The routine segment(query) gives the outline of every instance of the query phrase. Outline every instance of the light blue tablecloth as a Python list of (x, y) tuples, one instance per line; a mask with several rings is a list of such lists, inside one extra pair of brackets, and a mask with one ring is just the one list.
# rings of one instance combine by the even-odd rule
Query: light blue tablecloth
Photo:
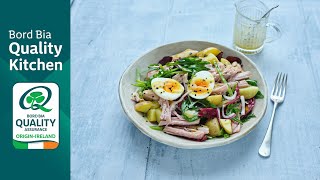
[(274, 126), (271, 157), (267, 160), (258, 156), (258, 149), (266, 131), (273, 103), (269, 103), (267, 113), (259, 125), (249, 135), (234, 143), (222, 147), (200, 150), (183, 150), (167, 146), (154, 141), (144, 135), (130, 123), (121, 108), (118, 97), (118, 81), (125, 68), (146, 51), (166, 43), (183, 40), (202, 40), (215, 42), (231, 47), (235, 9), (231, 1), (217, 0), (198, 1), (192, 0), (159, 0), (155, 1), (141, 0), (74, 0), (71, 8), (72, 44), (72, 108), (72, 155), (72, 179), (170, 179), (219, 179), (224, 180), (231, 179), (267, 179), (311, 180), (320, 179), (320, 76), (319, 70), (320, 66), (320, 1), (304, 1), (298, 0), (270, 1), (266, 2), (269, 6), (280, 4), (279, 8), (272, 13), (270, 20), (280, 24), (283, 32), (281, 39), (266, 45), (262, 53), (250, 57), (258, 65), (266, 79), (270, 91), (277, 72), (287, 72), (289, 76), (289, 86), (285, 102), (279, 107)]

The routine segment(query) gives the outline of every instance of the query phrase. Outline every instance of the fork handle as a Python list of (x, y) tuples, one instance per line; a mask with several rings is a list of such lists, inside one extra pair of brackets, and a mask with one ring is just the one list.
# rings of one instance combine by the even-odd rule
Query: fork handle
[(271, 153), (271, 146), (272, 134), (273, 122), (275, 114), (276, 109), (278, 105), (277, 101), (276, 103), (275, 101), (272, 114), (270, 122), (266, 133), (263, 141), (259, 149), (259, 154), (264, 157), (269, 157)]

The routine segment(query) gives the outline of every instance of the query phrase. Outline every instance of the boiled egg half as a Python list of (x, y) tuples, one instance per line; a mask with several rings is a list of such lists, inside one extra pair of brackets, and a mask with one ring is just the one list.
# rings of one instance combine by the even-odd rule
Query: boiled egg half
[(173, 79), (169, 78), (153, 78), (151, 82), (152, 90), (160, 97), (167, 100), (175, 100), (181, 96), (184, 91), (184, 87), (177, 81)]
[(188, 86), (188, 90), (191, 91), (189, 95), (193, 98), (196, 99), (203, 99), (209, 96), (211, 93), (214, 87), (215, 82), (214, 79), (213, 75), (208, 71), (198, 71), (190, 81), (189, 85)]

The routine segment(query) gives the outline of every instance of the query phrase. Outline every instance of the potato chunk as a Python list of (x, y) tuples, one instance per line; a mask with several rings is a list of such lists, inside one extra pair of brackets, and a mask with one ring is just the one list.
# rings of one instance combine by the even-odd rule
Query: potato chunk
[(156, 108), (158, 109), (155, 109), (156, 115), (156, 119), (158, 123), (159, 123), (161, 119), (160, 118), (162, 111), (160, 108)]
[(211, 53), (209, 53), (208, 56), (207, 56), (203, 58), (202, 57), (202, 61), (207, 61), (211, 63), (212, 64), (216, 63), (214, 62), (219, 62), (218, 58), (213, 54)]
[(250, 99), (252, 98), (258, 93), (259, 89), (258, 87), (254, 86), (250, 86), (248, 87), (239, 89), (239, 92), (242, 97), (243, 95), (245, 99)]
[(204, 124), (209, 128), (209, 135), (213, 137), (221, 136), (222, 135), (221, 133), (221, 129), (217, 118), (212, 119), (206, 120), (208, 121)]
[(222, 63), (225, 65), (231, 65), (231, 64), (227, 59), (223, 58), (221, 58), (220, 62), (221, 60), (221, 64)]
[(230, 119), (220, 119), (220, 124), (228, 134), (232, 134), (232, 130), (231, 121)]
[(190, 49), (186, 49), (186, 50), (182, 52), (172, 56), (173, 60), (173, 61), (184, 58), (192, 56), (197, 56), (195, 55), (199, 52), (198, 51)]
[(150, 109), (147, 113), (147, 118), (149, 122), (157, 122), (156, 109)]
[(211, 53), (216, 56), (221, 52), (220, 50), (214, 47), (211, 47), (207, 48), (197, 53), (198, 58), (199, 57), (203, 57), (207, 56)]
[(152, 101), (152, 104), (151, 109), (155, 109), (160, 107), (160, 104), (156, 101)]
[(153, 105), (153, 102), (149, 101), (143, 101), (141, 102), (140, 102), (136, 104), (135, 105), (135, 110), (139, 112), (146, 113), (150, 110)]
[(213, 95), (209, 96), (206, 98), (207, 100), (208, 101), (212, 104), (216, 106), (222, 106), (222, 102), (223, 98), (222, 100), (222, 95)]

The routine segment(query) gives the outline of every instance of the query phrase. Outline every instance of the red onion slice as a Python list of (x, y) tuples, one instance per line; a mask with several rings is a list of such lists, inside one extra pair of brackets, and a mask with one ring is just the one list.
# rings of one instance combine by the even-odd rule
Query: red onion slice
[(221, 117), (220, 116), (220, 108), (215, 109), (217, 110), (217, 115), (219, 121)]
[(236, 90), (232, 96), (229, 96), (223, 95), (224, 98), (228, 100), (234, 100), (236, 98), (237, 94)]
[(242, 118), (249, 114), (253, 109), (255, 105), (255, 98), (250, 98), (252, 99), (247, 100), (246, 105), (247, 103), (246, 108), (245, 115), (242, 115), (241, 118)]
[(236, 102), (237, 102), (240, 97), (239, 88), (239, 86), (237, 85), (235, 90), (236, 96), (233, 100), (229, 100), (224, 103), (226, 105), (232, 104)]
[(225, 111), (224, 110), (225, 106), (222, 106), (222, 116), (227, 119), (230, 119), (235, 117), (237, 115), (234, 113), (229, 114), (231, 115), (225, 115)]
[(244, 96), (240, 96), (241, 104), (241, 115), (245, 115), (245, 100)]

